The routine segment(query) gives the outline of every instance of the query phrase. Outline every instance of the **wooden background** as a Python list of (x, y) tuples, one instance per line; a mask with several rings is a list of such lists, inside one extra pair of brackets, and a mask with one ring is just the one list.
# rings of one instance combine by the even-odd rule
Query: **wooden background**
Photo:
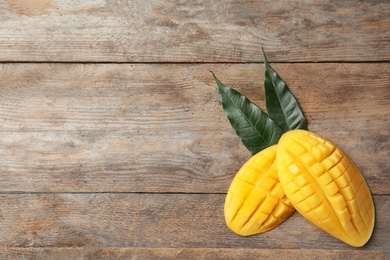
[[(179, 1), (167, 0), (136, 1), (86, 0), (0, 0), (0, 259), (7, 259), (274, 259), (384, 259), (390, 255), (390, 2), (377, 0), (358, 1), (274, 0)], [(371, 240), (362, 248), (352, 248), (316, 228), (297, 213), (276, 229), (260, 235), (245, 237), (234, 235), (225, 225), (223, 215), (224, 198), (232, 178), (250, 155), (233, 131), (221, 108), (215, 84), (209, 72), (213, 71), (224, 84), (236, 88), (264, 109), (263, 80), (264, 69), (260, 47), (265, 49), (271, 64), (288, 84), (298, 99), (309, 122), (309, 129), (333, 141), (348, 154), (362, 171), (372, 191), (376, 207), (376, 226)]]

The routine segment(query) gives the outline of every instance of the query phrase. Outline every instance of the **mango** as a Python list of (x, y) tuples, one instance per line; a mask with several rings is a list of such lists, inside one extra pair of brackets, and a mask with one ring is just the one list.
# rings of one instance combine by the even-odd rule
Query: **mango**
[(361, 247), (369, 240), (373, 231), (375, 219), (375, 212), (374, 205), (370, 190), (362, 174), (348, 156), (334, 144), (322, 137), (306, 130), (292, 130), (283, 134), (278, 143), (276, 159), (279, 180), (287, 197), (297, 211), (313, 224), (338, 239), (354, 247)]
[(235, 233), (244, 236), (253, 235), (267, 231), (277, 226), (293, 214), (295, 210), (287, 198), (279, 181), (276, 165), (276, 156), (277, 146), (273, 145), (252, 156), (241, 168), (233, 179), (227, 194), (224, 206), (224, 213), (227, 226)]

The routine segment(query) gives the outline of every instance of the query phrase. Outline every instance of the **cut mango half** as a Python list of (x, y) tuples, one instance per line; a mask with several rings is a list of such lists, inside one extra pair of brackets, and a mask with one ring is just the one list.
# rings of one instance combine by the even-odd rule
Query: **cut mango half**
[(278, 144), (276, 160), (279, 178), (284, 191), (289, 200), (298, 212), (312, 223), (331, 235), (348, 244), (355, 247), (361, 247), (369, 240), (373, 231), (375, 219), (375, 212), (374, 205), (370, 190), (362, 174), (348, 156), (335, 145), (321, 136), (305, 130), (292, 130), (283, 134)]

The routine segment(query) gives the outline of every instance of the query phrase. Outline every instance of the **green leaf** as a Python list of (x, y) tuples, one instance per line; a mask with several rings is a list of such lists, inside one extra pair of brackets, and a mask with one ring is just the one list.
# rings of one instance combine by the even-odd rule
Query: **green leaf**
[(295, 129), (307, 129), (307, 122), (299, 105), (297, 100), (291, 92), (286, 84), (269, 64), (266, 56), (264, 50), (263, 51), (264, 60), (265, 66), (265, 78), (264, 82), (265, 92), (266, 106), (268, 113), (269, 117), (273, 119), (278, 126), (285, 132)]
[(212, 72), (211, 72), (217, 84), (218, 89), (222, 106), (233, 128), (246, 147), (253, 155), (262, 150), (272, 145), (277, 143), (283, 133), (283, 132), (272, 119), (271, 119), (258, 107), (243, 95), (231, 88), (222, 84), (215, 76)]

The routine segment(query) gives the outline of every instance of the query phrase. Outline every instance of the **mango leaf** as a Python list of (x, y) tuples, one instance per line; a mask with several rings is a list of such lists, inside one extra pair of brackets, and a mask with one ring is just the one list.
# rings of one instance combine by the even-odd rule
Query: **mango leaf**
[(285, 132), (295, 129), (307, 129), (307, 122), (299, 105), (298, 102), (286, 84), (269, 64), (266, 56), (263, 49), (263, 54), (265, 66), (265, 78), (264, 82), (265, 94), (266, 106), (268, 113), (269, 117), (273, 119), (276, 124)]
[(221, 104), (233, 128), (246, 147), (251, 153), (253, 155), (262, 150), (272, 145), (277, 143), (283, 133), (283, 132), (274, 121), (267, 116), (263, 111), (243, 95), (231, 88), (222, 84), (211, 71), (217, 85), (220, 96)]

